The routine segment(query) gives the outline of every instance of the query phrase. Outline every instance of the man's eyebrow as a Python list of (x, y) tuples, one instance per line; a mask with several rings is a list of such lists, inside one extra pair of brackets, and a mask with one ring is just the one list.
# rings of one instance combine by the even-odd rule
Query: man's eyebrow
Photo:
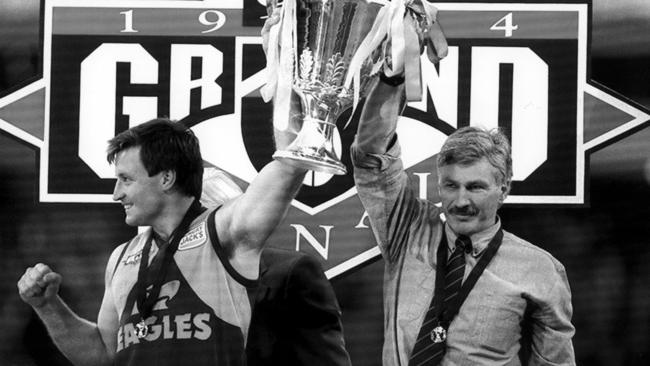
[(464, 184), (466, 185), (488, 185), (488, 182), (485, 180), (481, 179), (477, 179), (475, 180), (469, 181)]

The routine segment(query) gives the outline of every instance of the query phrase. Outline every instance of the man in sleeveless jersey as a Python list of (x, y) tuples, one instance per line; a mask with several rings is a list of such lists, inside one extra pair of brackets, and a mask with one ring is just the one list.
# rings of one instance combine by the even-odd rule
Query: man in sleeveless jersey
[(284, 216), (304, 177), (305, 171), (274, 161), (264, 167), (242, 195), (215, 208), (205, 209), (200, 202), (203, 169), (198, 140), (190, 130), (181, 124), (164, 119), (156, 119), (132, 128), (116, 136), (109, 142), (108, 161), (114, 163), (117, 180), (112, 198), (124, 206), (127, 225), (151, 227), (114, 250), (107, 265), (105, 293), (96, 323), (79, 318), (57, 294), (63, 278), (45, 264), (40, 263), (28, 268), (18, 283), (20, 297), (31, 306), (42, 320), (57, 347), (74, 365), (135, 365), (139, 364), (168, 365), (245, 365), (245, 345), (251, 317), (251, 294), (255, 290), (263, 244)]

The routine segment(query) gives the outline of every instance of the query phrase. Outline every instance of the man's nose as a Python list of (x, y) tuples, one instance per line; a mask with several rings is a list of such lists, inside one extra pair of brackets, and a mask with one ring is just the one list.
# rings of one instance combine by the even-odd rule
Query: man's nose
[(113, 193), (112, 198), (115, 201), (119, 201), (123, 197), (123, 193), (121, 185), (119, 178), (116, 182)]
[(470, 205), (471, 201), (469, 193), (465, 188), (461, 187), (458, 191), (458, 193), (456, 201), (456, 205), (460, 207), (464, 207), (465, 206)]

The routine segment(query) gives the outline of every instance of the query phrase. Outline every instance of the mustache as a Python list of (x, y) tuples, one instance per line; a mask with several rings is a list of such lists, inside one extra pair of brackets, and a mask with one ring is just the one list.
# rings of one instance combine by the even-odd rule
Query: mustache
[(455, 206), (453, 206), (448, 209), (449, 214), (456, 215), (473, 216), (477, 214), (479, 212), (474, 207), (470, 206), (465, 206), (461, 207)]

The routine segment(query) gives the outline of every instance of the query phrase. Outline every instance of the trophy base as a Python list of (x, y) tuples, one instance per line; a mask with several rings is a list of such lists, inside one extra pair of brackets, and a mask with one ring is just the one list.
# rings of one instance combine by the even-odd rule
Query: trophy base
[(303, 153), (296, 151), (278, 150), (273, 154), (273, 158), (293, 166), (319, 172), (337, 175), (345, 175), (347, 172), (346, 166), (334, 159), (324, 156)]

